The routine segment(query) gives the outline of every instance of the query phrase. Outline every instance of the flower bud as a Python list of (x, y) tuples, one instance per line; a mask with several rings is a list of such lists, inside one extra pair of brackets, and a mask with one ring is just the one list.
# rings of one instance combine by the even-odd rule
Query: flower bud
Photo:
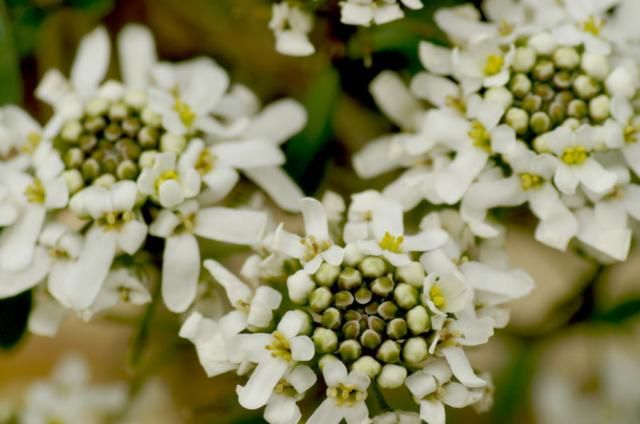
[(121, 102), (116, 102), (111, 105), (108, 113), (111, 120), (121, 121), (125, 119), (129, 115), (128, 109), (126, 104)]
[(74, 169), (64, 171), (61, 175), (66, 184), (70, 194), (72, 194), (78, 191), (84, 187), (84, 181), (82, 176), (79, 170)]
[(509, 83), (509, 87), (511, 91), (516, 97), (520, 98), (524, 97), (531, 92), (532, 87), (532, 83), (530, 79), (524, 74), (515, 74)]
[(533, 69), (532, 74), (536, 80), (541, 81), (546, 81), (550, 80), (555, 72), (555, 68), (554, 63), (547, 59), (541, 59), (536, 64)]
[(347, 244), (344, 249), (344, 253), (343, 264), (347, 266), (355, 267), (363, 260), (365, 256), (355, 244)]
[(79, 168), (84, 161), (85, 157), (84, 152), (79, 148), (75, 147), (66, 151), (63, 157), (63, 160), (67, 168)]
[(528, 43), (529, 47), (533, 48), (538, 54), (549, 56), (557, 46), (556, 42), (552, 35), (547, 32), (543, 32), (534, 35), (529, 38)]
[(141, 147), (148, 149), (157, 147), (158, 141), (159, 133), (157, 129), (149, 126), (145, 126), (139, 131), (138, 136), (138, 141)]
[(91, 134), (85, 134), (81, 135), (78, 141), (78, 145), (83, 151), (88, 152), (89, 152), (95, 148), (98, 143), (98, 141), (95, 135)]
[(549, 106), (548, 110), (548, 114), (553, 124), (558, 125), (564, 121), (566, 117), (566, 109), (565, 105), (561, 104), (560, 102), (554, 101)]
[(594, 53), (585, 52), (582, 57), (581, 67), (588, 75), (597, 80), (602, 81), (608, 76), (609, 72), (609, 62), (606, 56)]
[(379, 257), (369, 256), (362, 260), (359, 265), (359, 269), (363, 276), (367, 278), (375, 278), (380, 277), (386, 273), (387, 269), (384, 259)]
[(87, 131), (92, 133), (96, 133), (100, 131), (106, 127), (106, 122), (104, 118), (100, 116), (87, 117), (84, 122), (84, 126)]
[(531, 117), (530, 121), (530, 125), (533, 131), (537, 134), (541, 134), (546, 132), (550, 130), (551, 126), (551, 120), (547, 114), (543, 112), (535, 112)]
[(391, 364), (387, 364), (382, 367), (381, 372), (377, 379), (378, 385), (382, 388), (388, 389), (392, 389), (401, 387), (404, 383), (407, 376), (407, 371), (405, 367), (398, 365)]
[(519, 108), (511, 107), (507, 112), (505, 116), (505, 120), (508, 125), (515, 130), (516, 133), (520, 135), (526, 133), (529, 123), (529, 117), (528, 113), (524, 110)]
[(428, 330), (430, 327), (430, 318), (428, 313), (425, 307), (421, 305), (418, 305), (409, 310), (406, 317), (408, 327), (412, 334), (416, 335), (421, 334)]
[(119, 164), (117, 168), (116, 175), (120, 180), (135, 180), (138, 174), (138, 169), (137, 164), (130, 160), (124, 160)]
[(100, 175), (101, 169), (99, 164), (94, 158), (89, 158), (83, 163), (81, 167), (81, 171), (82, 175), (85, 180), (93, 180)]
[(130, 138), (124, 138), (117, 141), (116, 145), (116, 149), (127, 159), (134, 160), (134, 161), (138, 159), (142, 151), (142, 148)]
[(114, 122), (111, 122), (104, 130), (104, 137), (108, 140), (112, 142), (115, 141), (121, 137), (123, 133), (123, 131), (120, 125)]
[(522, 103), (522, 108), (528, 112), (533, 113), (541, 109), (542, 103), (542, 98), (534, 94), (528, 94), (524, 99)]
[(347, 267), (339, 273), (338, 280), (338, 285), (341, 289), (346, 290), (353, 290), (360, 286), (362, 282), (362, 277), (359, 271), (351, 267)]
[(103, 174), (96, 178), (93, 182), (94, 185), (103, 187), (108, 188), (112, 186), (116, 181), (116, 178), (111, 174)]
[(404, 338), (407, 334), (407, 323), (404, 319), (400, 318), (395, 318), (387, 324), (386, 332), (388, 336), (392, 339), (396, 340)]
[(139, 109), (143, 108), (147, 101), (146, 93), (142, 90), (128, 90), (125, 94), (123, 99), (126, 104), (132, 108)]
[(355, 294), (355, 298), (356, 302), (363, 305), (367, 304), (371, 301), (372, 297), (372, 292), (368, 289), (366, 287), (362, 287), (357, 290)]
[(557, 88), (562, 90), (567, 89), (570, 87), (573, 81), (573, 77), (569, 71), (564, 70), (554, 74), (553, 81), (553, 85)]
[(536, 51), (530, 47), (518, 47), (515, 52), (514, 60), (513, 61), (512, 66), (515, 71), (519, 72), (527, 73), (532, 69), (535, 64), (537, 57)]
[(319, 359), (318, 364), (320, 370), (324, 369), (325, 366), (329, 363), (336, 361), (340, 361), (335, 355), (329, 354), (325, 354)]
[(181, 153), (186, 147), (186, 139), (182, 136), (176, 134), (170, 133), (166, 133), (161, 136), (160, 141), (160, 148), (162, 152), (174, 152), (177, 154)]
[(322, 312), (330, 306), (333, 299), (333, 296), (330, 290), (326, 287), (318, 287), (311, 292), (309, 296), (309, 303), (312, 310), (318, 313)]
[(88, 101), (85, 106), (85, 112), (90, 116), (98, 116), (107, 113), (109, 106), (109, 102), (106, 98), (96, 97)]
[(406, 362), (415, 364), (421, 362), (426, 359), (428, 352), (428, 347), (426, 342), (423, 337), (414, 337), (407, 340), (404, 345), (402, 353), (403, 357)]
[(580, 64), (581, 58), (578, 52), (574, 48), (570, 47), (561, 47), (556, 49), (553, 55), (553, 59), (557, 68), (570, 70), (573, 69)]
[(142, 110), (141, 117), (142, 121), (145, 125), (153, 127), (158, 127), (162, 124), (162, 119), (160, 115), (159, 115), (153, 111), (148, 107), (147, 107)]
[(136, 135), (140, 129), (142, 125), (141, 121), (137, 118), (133, 117), (127, 117), (121, 124), (121, 125), (125, 133), (131, 137)]
[(382, 339), (379, 333), (371, 329), (367, 329), (361, 334), (360, 339), (360, 343), (365, 347), (370, 349), (374, 349), (378, 347), (382, 343)]
[(155, 162), (155, 157), (158, 152), (156, 151), (152, 151), (148, 150), (142, 152), (139, 159), (138, 158), (138, 163), (139, 167), (144, 168), (149, 168), (153, 166)]
[(338, 309), (332, 307), (327, 309), (323, 312), (321, 320), (321, 324), (325, 327), (331, 329), (336, 329), (340, 327), (341, 323), (341, 314)]
[(404, 283), (400, 283), (395, 287), (394, 294), (394, 299), (396, 304), (402, 308), (406, 309), (410, 309), (418, 303), (419, 298), (419, 294), (416, 288), (408, 284)]
[(548, 101), (552, 100), (555, 94), (555, 92), (552, 87), (548, 84), (541, 83), (543, 84), (536, 84), (533, 91), (535, 95), (537, 95), (544, 101)]
[(314, 275), (314, 278), (317, 283), (322, 286), (331, 287), (336, 281), (341, 270), (340, 266), (333, 265), (323, 262), (318, 269)]
[(386, 301), (384, 302), (378, 306), (377, 311), (378, 315), (379, 315), (383, 318), (388, 320), (391, 319), (396, 316), (396, 315), (398, 308), (393, 302), (390, 301)]
[(336, 306), (337, 307), (341, 309), (347, 308), (349, 306), (353, 304), (354, 300), (354, 298), (351, 292), (344, 290), (337, 293), (336, 293), (334, 302)]
[(346, 310), (343, 314), (343, 317), (345, 321), (352, 321), (350, 320), (360, 321), (362, 317), (361, 313), (356, 310), (352, 309), (348, 309), (350, 310)]
[(343, 334), (346, 339), (357, 339), (360, 334), (361, 330), (359, 321), (353, 320), (347, 322), (343, 325), (342, 330)]
[(329, 329), (323, 328), (315, 328), (312, 338), (318, 353), (331, 353), (336, 351), (338, 344), (338, 338), (335, 332)]
[(352, 362), (360, 358), (362, 351), (362, 347), (357, 341), (353, 340), (345, 340), (340, 344), (339, 351), (340, 356), (343, 360), (348, 362)]
[(368, 327), (373, 330), (379, 333), (385, 332), (384, 331), (386, 327), (386, 324), (384, 320), (376, 316), (369, 316), (367, 319)]
[(387, 276), (383, 276), (375, 279), (371, 284), (370, 288), (373, 293), (379, 296), (384, 297), (388, 296), (392, 292), (394, 288), (394, 284), (392, 280)]
[(599, 87), (596, 81), (586, 75), (580, 75), (574, 80), (573, 86), (575, 93), (581, 98), (585, 100), (591, 99), (593, 97), (598, 93)]
[(484, 97), (485, 99), (493, 101), (501, 105), (505, 109), (511, 105), (513, 101), (513, 94), (509, 90), (504, 87), (491, 87), (485, 92)]
[(426, 274), (422, 265), (420, 262), (413, 261), (408, 264), (404, 266), (398, 267), (395, 272), (395, 277), (398, 282), (403, 282), (419, 288), (423, 286), (423, 282)]
[(386, 340), (382, 344), (378, 350), (376, 355), (377, 359), (385, 363), (393, 363), (398, 361), (400, 357), (400, 346), (398, 342), (391, 340)]
[(352, 365), (352, 369), (366, 374), (369, 378), (373, 378), (379, 374), (382, 368), (379, 362), (370, 356), (364, 356), (356, 360)]
[(574, 98), (573, 94), (569, 91), (565, 90), (557, 93), (553, 101), (556, 102), (560, 103), (566, 106), (567, 105), (571, 102)]
[(592, 119), (596, 121), (603, 121), (609, 117), (610, 111), (610, 100), (608, 96), (604, 94), (602, 94), (592, 99), (589, 103), (589, 113)]
[(575, 118), (580, 119), (584, 118), (588, 113), (588, 108), (586, 103), (582, 100), (578, 99), (573, 99), (568, 105), (567, 109), (568, 115)]
[(73, 143), (77, 142), (83, 130), (82, 126), (79, 122), (75, 120), (71, 120), (64, 124), (61, 132), (61, 136), (66, 142)]

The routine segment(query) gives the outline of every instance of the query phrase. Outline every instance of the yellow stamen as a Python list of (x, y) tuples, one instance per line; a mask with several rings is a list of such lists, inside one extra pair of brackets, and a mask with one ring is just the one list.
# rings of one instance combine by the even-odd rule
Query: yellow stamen
[(486, 129), (482, 123), (474, 119), (471, 124), (471, 129), (468, 134), (471, 138), (474, 146), (478, 148), (486, 151), (491, 153), (491, 134)]
[(404, 235), (394, 236), (387, 232), (386, 232), (383, 237), (379, 242), (379, 246), (383, 249), (391, 252), (398, 253), (402, 252), (401, 247), (404, 241)]
[(34, 179), (33, 183), (25, 189), (25, 196), (29, 202), (33, 203), (44, 204), (46, 197), (46, 193), (44, 187), (39, 179)]
[(492, 76), (498, 74), (502, 69), (504, 63), (504, 59), (502, 55), (491, 54), (486, 59), (483, 71), (484, 71), (485, 76)]
[(191, 127), (197, 116), (193, 111), (188, 104), (182, 101), (178, 98), (176, 98), (174, 108), (178, 114), (182, 122), (187, 128)]
[(583, 163), (589, 157), (589, 153), (585, 147), (581, 146), (570, 147), (566, 148), (561, 158), (564, 163), (571, 165), (578, 165)]
[(265, 349), (271, 352), (271, 356), (275, 358), (282, 359), (288, 361), (292, 361), (292, 355), (289, 341), (283, 334), (278, 331), (273, 332), (273, 342), (265, 347)]
[(588, 17), (582, 24), (582, 30), (595, 36), (599, 36), (604, 25), (605, 21), (603, 18), (592, 16)]
[(215, 157), (210, 150), (205, 148), (202, 151), (195, 162), (194, 167), (202, 176), (208, 173), (213, 169), (215, 162)]
[(446, 302), (446, 300), (439, 285), (434, 284), (431, 288), (429, 292), (429, 295), (432, 301), (437, 308), (441, 308), (445, 306)]
[(546, 181), (540, 175), (529, 173), (522, 173), (519, 174), (522, 190), (528, 190), (538, 188)]
[(354, 385), (340, 383), (338, 386), (333, 387), (329, 387), (326, 392), (328, 397), (333, 399), (340, 406), (350, 406), (358, 402), (365, 401), (368, 393), (361, 391)]

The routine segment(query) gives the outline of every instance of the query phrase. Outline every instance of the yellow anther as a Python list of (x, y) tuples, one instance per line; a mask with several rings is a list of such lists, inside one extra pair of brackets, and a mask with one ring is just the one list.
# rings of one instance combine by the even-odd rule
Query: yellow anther
[(205, 148), (202, 151), (195, 162), (194, 167), (202, 176), (208, 173), (213, 169), (215, 162), (215, 157), (210, 150)]
[(327, 240), (317, 240), (314, 235), (310, 235), (305, 238), (301, 239), (300, 242), (305, 248), (305, 252), (303, 258), (306, 262), (312, 259), (317, 255), (329, 249), (332, 245), (331, 241)]
[(404, 235), (394, 236), (387, 232), (386, 232), (383, 237), (378, 243), (381, 248), (388, 251), (396, 253), (402, 253), (401, 247), (404, 241)]
[(40, 133), (34, 132), (30, 132), (27, 136), (24, 144), (22, 147), (22, 151), (27, 154), (32, 154), (36, 149), (40, 143), (42, 138)]
[(276, 330), (273, 334), (273, 342), (265, 347), (265, 349), (271, 352), (271, 356), (275, 358), (282, 359), (288, 361), (292, 361), (292, 356), (291, 349), (289, 341), (283, 334)]
[(367, 393), (361, 391), (354, 385), (340, 383), (338, 386), (328, 388), (326, 394), (327, 392), (327, 397), (332, 398), (338, 405), (343, 406), (350, 406), (357, 402), (363, 401), (367, 398)]
[(456, 96), (450, 96), (452, 95), (445, 97), (445, 102), (446, 106), (447, 106), (461, 113), (461, 114), (465, 114), (466, 112), (466, 104), (463, 98)]
[(595, 36), (599, 36), (604, 25), (606, 21), (602, 18), (593, 16), (589, 16), (582, 24), (582, 30)]
[(630, 144), (638, 141), (638, 134), (639, 130), (638, 126), (632, 124), (628, 124), (624, 129), (624, 136), (625, 142)]
[(487, 131), (483, 124), (477, 120), (473, 120), (471, 124), (471, 129), (468, 134), (472, 140), (474, 146), (478, 148), (486, 151), (491, 153), (491, 135), (489, 131)]
[(168, 170), (164, 172), (158, 177), (157, 178), (155, 183), (156, 189), (157, 190), (159, 190), (160, 186), (165, 182), (170, 180), (174, 180), (178, 181), (180, 179), (178, 174), (177, 171), (173, 170)]
[(537, 188), (541, 186), (545, 181), (540, 175), (529, 173), (522, 173), (519, 174), (521, 186), (523, 190), (528, 190)]
[(33, 183), (26, 188), (24, 193), (26, 198), (29, 202), (34, 203), (43, 204), (46, 199), (46, 193), (44, 187), (42, 183), (39, 179), (34, 179)]
[(178, 114), (182, 122), (187, 128), (191, 127), (197, 116), (188, 104), (182, 101), (177, 97), (174, 104), (174, 109)]
[(566, 148), (561, 157), (562, 161), (569, 165), (578, 165), (583, 163), (589, 157), (589, 153), (585, 147), (581, 146), (570, 147)]
[(437, 308), (441, 308), (445, 306), (446, 302), (446, 300), (439, 285), (434, 284), (431, 288), (429, 292), (429, 295), (432, 301)]
[(502, 69), (504, 62), (504, 56), (497, 54), (490, 54), (487, 58), (483, 69), (485, 76), (492, 76), (498, 74)]

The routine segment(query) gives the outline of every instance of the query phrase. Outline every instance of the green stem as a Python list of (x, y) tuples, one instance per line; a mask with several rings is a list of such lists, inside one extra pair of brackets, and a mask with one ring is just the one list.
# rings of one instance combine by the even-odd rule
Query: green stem
[(149, 338), (150, 326), (152, 321), (158, 304), (161, 297), (161, 285), (159, 281), (156, 281), (152, 294), (152, 299), (145, 311), (138, 330), (134, 336), (130, 350), (128, 364), (130, 368), (135, 369), (139, 366), (142, 354), (147, 344)]

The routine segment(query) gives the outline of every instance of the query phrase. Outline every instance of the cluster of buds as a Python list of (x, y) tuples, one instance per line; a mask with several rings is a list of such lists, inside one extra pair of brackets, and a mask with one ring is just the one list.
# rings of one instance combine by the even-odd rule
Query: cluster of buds
[[(425, 216), (418, 234), (404, 234), (401, 206), (377, 192), (370, 191), (354, 195), (343, 234), (344, 242), (337, 242), (329, 236), (328, 210), (317, 200), (306, 198), (300, 202), (307, 232), (303, 238), (280, 227), (265, 239), (264, 251), (249, 258), (241, 273), (254, 284), (245, 284), (215, 261), (205, 261), (205, 266), (216, 281), (224, 287), (234, 310), (220, 317), (194, 312), (183, 325), (181, 335), (195, 344), (202, 364), (210, 377), (235, 369), (239, 374), (251, 374), (246, 384), (237, 388), (240, 404), (249, 410), (266, 406), (264, 416), (267, 421), (297, 423), (303, 418), (297, 403), (323, 378), (326, 397), (306, 422), (311, 423), (339, 422), (344, 417), (349, 422), (365, 422), (373, 415), (377, 421), (399, 413), (394, 406), (381, 406), (379, 397), (386, 391), (406, 387), (420, 407), (420, 414), (406, 412), (410, 418), (430, 422), (444, 415), (444, 404), (457, 407), (486, 405), (491, 389), (490, 381), (477, 375), (467, 359), (464, 348), (486, 343), (496, 327), (503, 327), (508, 322), (508, 313), (502, 306), (505, 302), (526, 295), (533, 287), (530, 277), (520, 269), (504, 268), (503, 246), (484, 244), (473, 237), (457, 212), (448, 210)], [(501, 267), (478, 260), (475, 253), (500, 258)]]
[(489, 238), (499, 234), (501, 223), (490, 214), (493, 209), (526, 205), (539, 220), (535, 235), (537, 240), (562, 251), (570, 247), (587, 253), (601, 261), (622, 261), (628, 256), (632, 233), (630, 220), (640, 218), (640, 214), (635, 205), (639, 188), (634, 179), (640, 174), (639, 118), (637, 96), (640, 83), (637, 64), (633, 57), (626, 57), (611, 37), (614, 28), (605, 24), (604, 14), (618, 2), (570, 2), (557, 6), (552, 21), (544, 6), (512, 0), (509, 8), (500, 8), (491, 0), (482, 5), (489, 20), (483, 20), (477, 10), (469, 5), (440, 10), (435, 15), (436, 21), (456, 46), (450, 49), (427, 42), (420, 44), (420, 58), (426, 70), (415, 75), (408, 90), (400, 77), (392, 72), (382, 72), (371, 84), (372, 94), (383, 110), (404, 131), (370, 142), (354, 159), (355, 170), (363, 177), (372, 177), (396, 168), (408, 168), (407, 172), (385, 189), (384, 194), (402, 202), (405, 210), (410, 210), (424, 200), (432, 204), (460, 205), (461, 214), (477, 236)]

